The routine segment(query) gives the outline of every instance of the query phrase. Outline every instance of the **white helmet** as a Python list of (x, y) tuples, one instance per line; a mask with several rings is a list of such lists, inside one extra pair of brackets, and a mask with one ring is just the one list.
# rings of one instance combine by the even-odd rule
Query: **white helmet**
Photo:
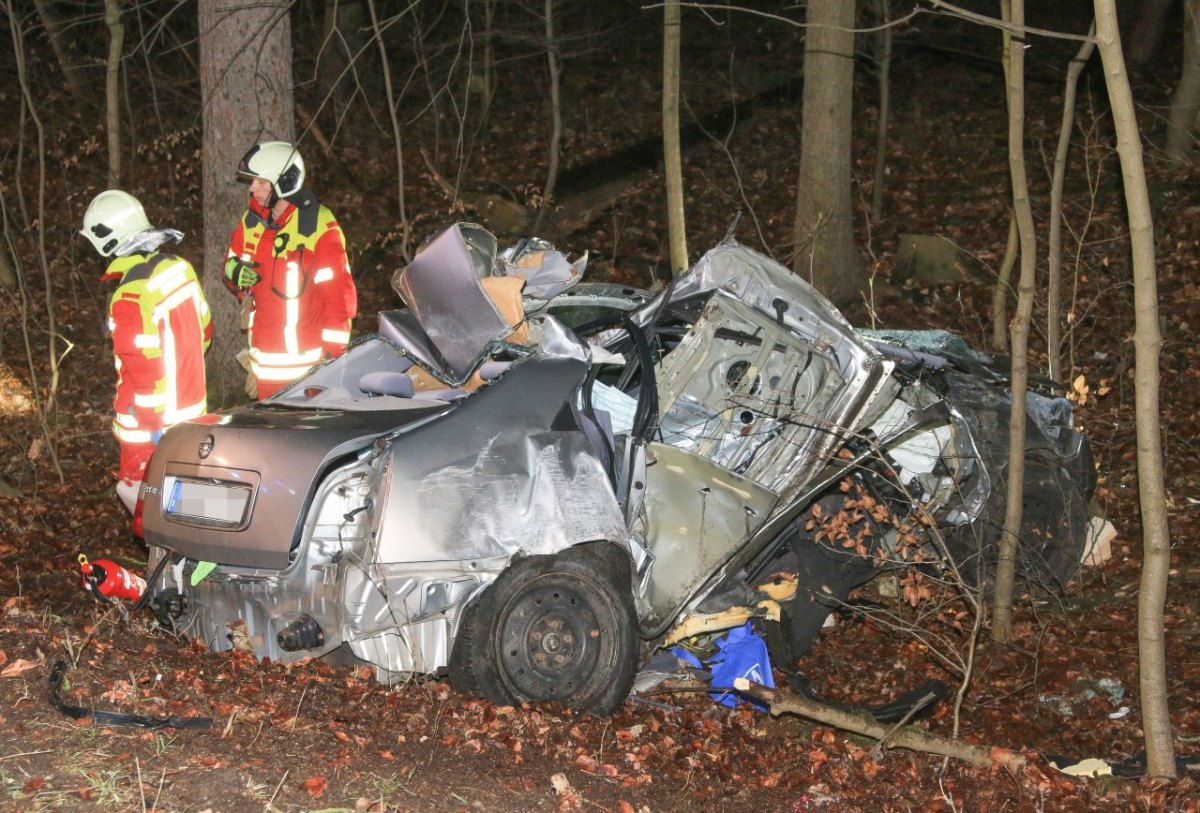
[(247, 179), (263, 178), (271, 183), (276, 195), (280, 198), (286, 198), (296, 193), (302, 188), (305, 177), (305, 169), (303, 160), (297, 148), (291, 143), (279, 141), (269, 141), (254, 145), (243, 157), (238, 166), (238, 174)]
[(110, 189), (100, 193), (90, 202), (83, 219), (83, 227), (80, 233), (88, 239), (101, 256), (108, 257), (128, 238), (152, 228), (140, 203), (135, 197), (121, 190)]

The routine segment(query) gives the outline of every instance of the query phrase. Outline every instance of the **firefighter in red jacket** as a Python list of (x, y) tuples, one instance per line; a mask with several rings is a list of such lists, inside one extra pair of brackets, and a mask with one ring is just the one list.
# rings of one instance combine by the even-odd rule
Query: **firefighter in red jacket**
[(117, 492), (123, 504), (133, 512), (144, 471), (159, 436), (173, 425), (206, 413), (205, 353), (211, 339), (210, 311), (193, 267), (183, 258), (158, 250), (163, 244), (183, 239), (181, 231), (152, 228), (138, 199), (120, 190), (106, 190), (95, 197), (86, 210), (81, 231), (102, 257), (113, 258), (101, 279), (119, 282), (109, 301), (108, 326), (112, 339), (117, 380), (112, 429), (119, 443), (121, 454)]
[(243, 302), (249, 345), (248, 364), (259, 400), (267, 397), (301, 376), (317, 362), (340, 355), (349, 343), (351, 324), (357, 309), (356, 290), (348, 263), (343, 235), (332, 212), (324, 206), (303, 186), (305, 171), (302, 157), (291, 143), (273, 141), (257, 144), (247, 152), (238, 166), (238, 175), (251, 181), (249, 206), (233, 233), (225, 267), (226, 284)]

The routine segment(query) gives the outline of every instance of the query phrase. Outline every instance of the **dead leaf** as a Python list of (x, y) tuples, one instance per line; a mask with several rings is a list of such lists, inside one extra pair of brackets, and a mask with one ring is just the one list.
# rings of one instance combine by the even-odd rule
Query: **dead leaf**
[(574, 793), (574, 790), (565, 774), (561, 773), (557, 773), (551, 776), (551, 783), (558, 795), (563, 796)]
[(328, 782), (326, 778), (322, 776), (311, 776), (300, 785), (308, 794), (314, 798), (319, 797), (327, 790)]
[(38, 663), (22, 658), (18, 658), (2, 670), (0, 670), (0, 678), (16, 677), (36, 668)]

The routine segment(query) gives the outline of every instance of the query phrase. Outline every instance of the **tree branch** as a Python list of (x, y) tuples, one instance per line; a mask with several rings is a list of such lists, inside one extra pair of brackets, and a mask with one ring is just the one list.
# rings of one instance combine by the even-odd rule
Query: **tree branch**
[(1015, 772), (1025, 764), (1025, 759), (1012, 751), (994, 746), (989, 748), (946, 739), (912, 727), (896, 728), (879, 723), (865, 713), (849, 712), (833, 708), (800, 696), (788, 690), (774, 690), (752, 684), (744, 679), (737, 679), (733, 687), (740, 693), (767, 704), (772, 715), (792, 714), (846, 731), (878, 740), (880, 744), (938, 755), (966, 762), (974, 767), (986, 767), (996, 764)]
[(1013, 34), (1032, 34), (1059, 39), (1064, 39), (1085, 42), (1095, 42), (1094, 36), (1086, 35), (1080, 35), (1072, 34), (1018, 24), (1014, 24), (992, 17), (967, 10), (941, 0), (929, 0), (931, 6), (936, 9), (942, 9), (954, 15), (980, 24), (997, 28)]

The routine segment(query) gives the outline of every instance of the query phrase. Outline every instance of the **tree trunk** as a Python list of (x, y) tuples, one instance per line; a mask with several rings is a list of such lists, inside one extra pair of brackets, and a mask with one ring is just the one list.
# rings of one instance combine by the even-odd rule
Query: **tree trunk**
[[(999, 545), (993, 608), (992, 639), (999, 643), (1012, 640), (1012, 612), (1016, 555), (1022, 521), (1024, 482), (1024, 442), (1026, 430), (1026, 396), (1028, 377), (1028, 338), (1031, 322), (1036, 265), (1036, 245), (1024, 154), (1024, 38), (1012, 35), (1009, 39), (1007, 81), (1009, 163), (1013, 198), (1013, 210), (1018, 229), (1020, 260), (1016, 310), (1010, 326), (1012, 408), (1010, 416), (1005, 519)], [(1015, 26), (1024, 26), (1024, 0), (1010, 0), (1008, 17)]]
[(890, 114), (890, 65), (892, 54), (892, 27), (888, 24), (890, 15), (887, 0), (876, 0), (877, 25), (881, 28), (876, 34), (877, 79), (879, 98), (879, 106), (876, 139), (876, 152), (873, 179), (871, 207), (872, 220), (877, 221), (881, 218), (886, 171), (887, 136)]
[(331, 98), (339, 108), (351, 103), (356, 90), (360, 87), (371, 103), (378, 99), (378, 83), (375, 71), (367, 67), (372, 61), (364, 57), (370, 44), (365, 33), (369, 24), (364, 0), (324, 0), (323, 40), (317, 72), (323, 94), (322, 106)]
[(1183, 62), (1180, 80), (1172, 97), (1169, 114), (1165, 150), (1169, 162), (1174, 166), (1190, 160), (1193, 146), (1193, 126), (1200, 108), (1200, 26), (1197, 21), (1200, 16), (1200, 0), (1187, 0), (1184, 5), (1183, 48)]
[(198, 6), (201, 97), (203, 116), (204, 266), (203, 287), (213, 314), (214, 340), (206, 359), (210, 405), (230, 404), (242, 391), (246, 374), (235, 358), (246, 342), (241, 332), (238, 303), (222, 283), (223, 263), (233, 229), (248, 200), (247, 187), (236, 180), (235, 169), (243, 154), (258, 140), (294, 140), (294, 116), (289, 6), (287, 0), (261, 0), (251, 5), (238, 0), (206, 0)]
[(664, 5), (663, 59), (662, 115), (664, 172), (666, 184), (670, 272), (673, 277), (683, 273), (689, 266), (683, 189), (680, 129), (680, 69), (681, 13), (679, 0), (666, 0)]
[(35, 0), (34, 4), (40, 19), (45, 29), (68, 90), (75, 101), (86, 105), (91, 103), (86, 84), (77, 65), (72, 60), (63, 41), (61, 25), (50, 6), (49, 0)]
[[(1010, 218), (1005, 253), (993, 291), (992, 304), (993, 350), (1006, 351), (1008, 346), (1007, 300), (1010, 288), (1011, 273), (1019, 255), (1018, 230), (1015, 212), (1010, 209)], [(1007, 86), (1010, 69), (1011, 33), (1006, 29), (1002, 29), (1001, 65), (1006, 84), (1006, 101), (1007, 99)], [(1006, 0), (1000, 0), (1002, 19), (1009, 20), (1011, 16), (1010, 3)]]
[(479, 121), (479, 128), (481, 132), (487, 122), (496, 88), (495, 55), (494, 51), (495, 23), (495, 3), (491, 0), (483, 0), (484, 17), (483, 50)]
[[(18, 268), (15, 275), (18, 283), (17, 303), (20, 313), (21, 334), (31, 390), (39, 396), (34, 399), (38, 422), (45, 444), (45, 450), (59, 483), (64, 483), (64, 474), (59, 457), (59, 425), (56, 419), (58, 394), (63, 361), (72, 348), (60, 335), (57, 325), (57, 308), (46, 246), (47, 151), (46, 146), (46, 129), (37, 111), (30, 82), (22, 27), (18, 24), (12, 0), (7, 0), (6, 7), (16, 64), (17, 84), (20, 94), (22, 111), (27, 111), (36, 133), (37, 177), (37, 199), (36, 222), (27, 224), (26, 228), (35, 232), (27, 237), (36, 237), (36, 256), (42, 272), (43, 298), (40, 317), (29, 317), (32, 310), (23, 272)], [(37, 329), (51, 338), (46, 347), (47, 357), (45, 368), (34, 360), (34, 346), (32, 334)], [(5, 234), (6, 250), (15, 249), (11, 241), (12, 231), (5, 209), (0, 211), (0, 230)], [(14, 187), (21, 189), (21, 173), (14, 177)], [(48, 379), (41, 378), (41, 369), (47, 369)], [(14, 250), (13, 259), (19, 264), (19, 259)]]
[[(0, 240), (0, 288), (10, 292), (15, 289), (17, 284), (17, 280), (15, 268), (10, 258), (10, 248), (7, 240)], [(0, 201), (0, 210), (4, 204)]]
[(548, 69), (550, 83), (551, 131), (546, 179), (543, 189), (541, 205), (533, 225), (533, 232), (538, 233), (546, 213), (552, 205), (558, 175), (562, 130), (562, 103), (560, 89), (561, 65), (554, 25), (554, 0), (544, 0), (544, 30)]
[(1163, 616), (1170, 563), (1170, 544), (1163, 473), (1159, 387), (1159, 360), (1161, 343), (1152, 220), (1139, 131), (1121, 48), (1113, 0), (1095, 0), (1097, 42), (1104, 69), (1117, 139), (1130, 231), (1133, 266), (1135, 324), (1135, 401), (1139, 498), (1143, 531), (1143, 562), (1138, 607), (1139, 670), (1142, 719), (1150, 775), (1175, 778), (1176, 772), (1168, 703)]
[(123, 49), (124, 27), (120, 19), (120, 0), (105, 0), (105, 22), (110, 36), (107, 60), (106, 83), (106, 119), (108, 154), (108, 188), (118, 188), (121, 184), (122, 154), (121, 156), (119, 95), (121, 59)]
[[(1054, 380), (1065, 381), (1061, 364), (1062, 350), (1061, 286), (1062, 276), (1061, 248), (1063, 219), (1062, 202), (1066, 163), (1073, 122), (1078, 79), (1096, 44), (1090, 38), (1082, 44), (1074, 58), (1068, 66), (1064, 94), (1062, 122), (1054, 160), (1049, 217), (1047, 300), (1047, 333), (1048, 375)], [(1095, 22), (1089, 27), (1089, 37), (1095, 37)]]
[(851, 202), (851, 121), (853, 94), (854, 3), (843, 0), (809, 0), (805, 47), (801, 147), (796, 217), (793, 234), (795, 252), (792, 264), (793, 271), (813, 284), (837, 304), (844, 305), (858, 297), (866, 284), (865, 268), (854, 244)]
[(1172, 7), (1178, 0), (1144, 0), (1139, 4), (1139, 16), (1133, 32), (1129, 55), (1130, 62), (1135, 65), (1146, 64), (1159, 51), (1166, 25), (1166, 21)]
[(407, 217), (404, 187), (405, 177), (403, 161), (403, 145), (398, 113), (399, 99), (393, 97), (394, 92), (389, 59), (374, 0), (366, 0), (373, 33), (380, 59), (395, 152), (397, 175), (397, 212), (401, 230), (401, 253), (407, 263), (411, 258), (411, 228)]
[(1011, 281), (1011, 274), (1019, 254), (1017, 222), (1010, 209), (1009, 225), (1005, 251), (993, 289), (992, 304), (992, 349), (999, 352), (1007, 352), (1008, 347), (1007, 328), (1007, 299)]

